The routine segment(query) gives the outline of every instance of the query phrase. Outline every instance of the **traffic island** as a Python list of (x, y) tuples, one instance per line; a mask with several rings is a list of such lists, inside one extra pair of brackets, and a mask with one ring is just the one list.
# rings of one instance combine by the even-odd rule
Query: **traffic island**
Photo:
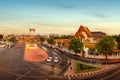
[(24, 60), (27, 61), (36, 63), (44, 61), (48, 58), (48, 54), (43, 50), (36, 45), (38, 44), (32, 43), (26, 43), (24, 55)]
[(71, 63), (71, 65), (65, 73), (64, 76), (69, 78), (70, 76), (71, 80), (73, 79), (74, 80), (78, 78), (81, 79), (88, 79), (98, 75), (101, 74), (108, 72), (116, 68), (118, 66), (114, 65), (99, 65), (93, 64), (95, 65), (91, 64), (87, 64), (83, 62), (72, 60)]
[(89, 72), (98, 70), (102, 69), (100, 67), (96, 67), (88, 65), (78, 62), (76, 62), (76, 66), (75, 71), (76, 73), (83, 72)]

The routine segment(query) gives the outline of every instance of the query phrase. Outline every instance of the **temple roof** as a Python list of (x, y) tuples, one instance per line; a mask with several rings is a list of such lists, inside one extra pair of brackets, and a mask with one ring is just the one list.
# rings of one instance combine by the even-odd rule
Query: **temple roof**
[(84, 37), (83, 36), (82, 32), (85, 32), (87, 35), (87, 37), (93, 37), (93, 36), (89, 29), (88, 28), (81, 25), (77, 32), (75, 33), (75, 37), (82, 37), (80, 36)]
[(94, 37), (98, 38), (102, 38), (102, 37), (106, 36), (106, 33), (98, 31), (99, 32), (91, 32), (93, 36)]

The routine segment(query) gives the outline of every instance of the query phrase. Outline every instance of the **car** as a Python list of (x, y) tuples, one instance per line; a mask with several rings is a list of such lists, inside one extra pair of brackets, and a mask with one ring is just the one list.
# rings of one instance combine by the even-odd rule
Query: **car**
[(6, 46), (4, 45), (0, 45), (0, 48), (4, 48)]
[(54, 60), (55, 63), (59, 62), (59, 61), (58, 57), (55, 57)]
[(53, 59), (53, 57), (48, 57), (47, 62), (51, 62)]

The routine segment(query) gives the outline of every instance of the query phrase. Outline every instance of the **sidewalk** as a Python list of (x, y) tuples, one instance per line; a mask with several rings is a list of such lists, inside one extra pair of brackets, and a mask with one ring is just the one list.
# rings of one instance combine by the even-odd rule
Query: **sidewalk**
[[(97, 64), (99, 65), (95, 64), (94, 65), (92, 64), (87, 64), (93, 66), (99, 67), (102, 69), (95, 71), (87, 72), (75, 73), (76, 63), (78, 61), (74, 60), (71, 60), (71, 67), (70, 65), (68, 69), (64, 74), (64, 76), (69, 77), (80, 77), (82, 79), (86, 77), (89, 78), (87, 77), (91, 77), (97, 75), (101, 73), (106, 72), (113, 69), (117, 67), (116, 65), (101, 65)], [(84, 63), (83, 61), (82, 63)]]
[(68, 69), (65, 73), (64, 76), (70, 76), (75, 74), (76, 61), (75, 60), (71, 60), (71, 67), (70, 65)]

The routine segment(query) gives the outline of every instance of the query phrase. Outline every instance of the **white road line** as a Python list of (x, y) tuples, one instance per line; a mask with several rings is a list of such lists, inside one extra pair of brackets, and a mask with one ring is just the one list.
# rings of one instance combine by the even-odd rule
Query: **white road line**
[(101, 80), (105, 80), (111, 77), (116, 75), (116, 74), (120, 72), (120, 70), (119, 70), (114, 73), (101, 79)]
[(0, 71), (7, 70), (27, 70), (31, 68), (21, 68), (15, 69), (11, 69), (7, 68), (9, 69), (4, 68), (0, 68)]
[(28, 74), (33, 70), (33, 68), (27, 72), (23, 75), (22, 75), (15, 80), (19, 80)]

